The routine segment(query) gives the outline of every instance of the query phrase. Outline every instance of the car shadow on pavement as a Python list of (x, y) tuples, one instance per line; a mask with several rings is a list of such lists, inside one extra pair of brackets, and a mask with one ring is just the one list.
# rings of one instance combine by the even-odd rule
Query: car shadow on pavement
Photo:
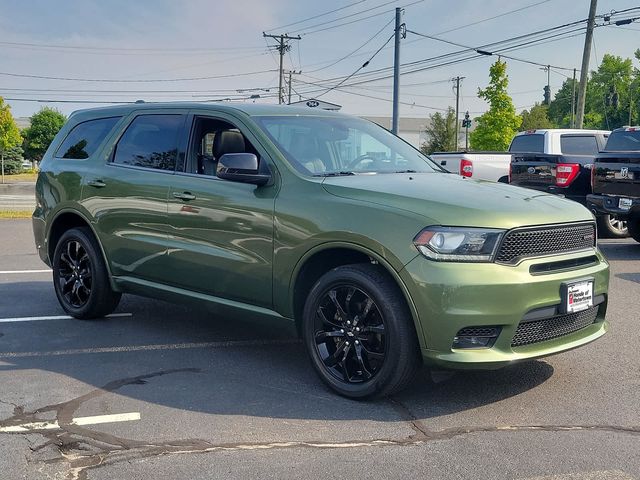
[(640, 273), (621, 273), (614, 275), (618, 278), (629, 281), (633, 282), (640, 283)]
[[(138, 400), (172, 408), (213, 414), (312, 420), (355, 420), (398, 421), (398, 413), (386, 399), (358, 402), (339, 397), (328, 390), (315, 374), (301, 344), (292, 333), (291, 328), (279, 328), (225, 312), (213, 315), (205, 310), (125, 295), (118, 311), (134, 313), (130, 316), (93, 321), (67, 320), (0, 324), (0, 373), (20, 370), (47, 371), (53, 373), (52, 382), (61, 381), (62, 375), (85, 383), (72, 397), (121, 380), (149, 376), (145, 381), (124, 382), (114, 393)], [(432, 418), (475, 408), (519, 395), (542, 384), (553, 375), (553, 367), (543, 361), (530, 361), (494, 371), (458, 372), (433, 377), (424, 369), (409, 388), (393, 398), (420, 407), (420, 418)], [(150, 345), (162, 346), (154, 349), (137, 348)], [(14, 389), (20, 389), (20, 383), (12, 383)]]
[(627, 260), (629, 261), (640, 260), (640, 243), (627, 239), (622, 240), (602, 240), (598, 242), (598, 246), (608, 260)]

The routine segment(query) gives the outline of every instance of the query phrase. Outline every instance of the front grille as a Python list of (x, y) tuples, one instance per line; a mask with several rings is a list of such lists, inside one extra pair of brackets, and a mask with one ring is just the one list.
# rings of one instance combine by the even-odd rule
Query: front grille
[(496, 258), (496, 262), (512, 264), (516, 263), (522, 258), (563, 253), (591, 248), (595, 246), (596, 229), (594, 223), (585, 223), (566, 226), (554, 226), (519, 229), (508, 232), (500, 245)]
[(456, 335), (458, 337), (462, 336), (479, 337), (496, 337), (499, 333), (499, 327), (467, 327), (458, 331)]
[(583, 311), (556, 316), (536, 321), (524, 322), (520, 323), (514, 336), (511, 345), (513, 347), (531, 344), (557, 338), (580, 330), (594, 323), (597, 317), (599, 306), (595, 306)]

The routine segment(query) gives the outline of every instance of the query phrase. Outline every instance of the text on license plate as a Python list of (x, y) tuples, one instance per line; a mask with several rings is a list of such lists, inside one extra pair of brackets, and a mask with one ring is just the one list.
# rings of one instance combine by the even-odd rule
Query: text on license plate
[(631, 208), (632, 204), (632, 199), (628, 198), (620, 198), (619, 201), (619, 209), (625, 210), (629, 210)]
[(566, 285), (565, 310), (568, 313), (578, 312), (590, 308), (593, 304), (593, 281), (589, 280), (575, 283), (570, 283)]

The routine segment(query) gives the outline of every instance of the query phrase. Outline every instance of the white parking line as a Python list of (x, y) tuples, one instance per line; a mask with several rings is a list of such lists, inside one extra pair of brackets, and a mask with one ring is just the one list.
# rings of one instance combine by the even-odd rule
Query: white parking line
[(0, 352), (0, 359), (57, 356), (87, 354), (114, 353), (127, 352), (192, 349), (209, 348), (223, 348), (242, 347), (261, 346), (284, 345), (296, 344), (300, 341), (296, 339), (283, 339), (281, 340), (235, 340), (212, 342), (182, 343), (176, 344), (161, 344), (141, 345), (87, 348), (48, 351), (6, 352)]
[[(58, 320), (71, 320), (75, 317), (67, 316), (35, 316), (33, 317), (24, 317), (4, 318), (0, 318), (0, 323), (9, 323), (24, 322), (35, 321)], [(105, 316), (107, 317), (104, 318), (130, 317), (133, 313), (116, 313)]]
[(4, 270), (0, 271), (0, 274), (19, 274), (40, 273), (51, 273), (52, 269), (36, 269), (32, 270)]
[[(129, 413), (114, 414), (73, 418), (71, 425), (91, 425), (108, 423), (140, 420), (141, 416), (139, 412), (133, 412)], [(60, 427), (57, 421), (47, 421), (43, 422), (34, 422), (8, 426), (0, 427), (0, 433), (16, 433), (27, 432), (35, 430), (48, 430), (59, 429)]]

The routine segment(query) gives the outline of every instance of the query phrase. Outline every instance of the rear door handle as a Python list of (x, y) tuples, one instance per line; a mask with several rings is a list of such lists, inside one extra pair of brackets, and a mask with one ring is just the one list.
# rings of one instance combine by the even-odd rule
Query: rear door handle
[(185, 200), (185, 201), (192, 200), (196, 199), (196, 196), (188, 192), (173, 192), (173, 196), (178, 199)]
[(106, 182), (105, 184), (102, 180), (96, 179), (95, 179), (87, 182), (88, 185), (97, 188), (102, 188), (106, 186)]

